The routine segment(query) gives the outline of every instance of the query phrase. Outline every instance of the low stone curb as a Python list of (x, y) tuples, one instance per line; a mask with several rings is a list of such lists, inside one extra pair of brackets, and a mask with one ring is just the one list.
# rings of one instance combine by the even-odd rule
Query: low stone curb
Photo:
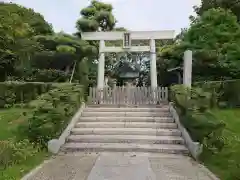
[(179, 119), (178, 113), (177, 112), (174, 107), (172, 102), (170, 102), (169, 105), (169, 109), (171, 114), (175, 121), (178, 126), (178, 127), (182, 134), (183, 139), (184, 138), (186, 145), (194, 159), (196, 159), (197, 160), (199, 156), (202, 152), (202, 145), (198, 142), (194, 142), (187, 131), (182, 125)]
[(205, 171), (209, 177), (213, 180), (220, 180), (218, 177), (217, 178), (215, 174), (214, 174), (207, 168), (203, 165), (201, 164), (199, 164), (199, 167)]
[(22, 178), (20, 179), (23, 180), (28, 180), (34, 176), (42, 167), (53, 160), (52, 158), (48, 160), (46, 160), (41, 164), (36, 167), (36, 168), (32, 170)]
[(48, 142), (48, 151), (54, 154), (57, 154), (62, 146), (63, 145), (65, 144), (66, 138), (70, 135), (71, 131), (74, 127), (75, 125), (78, 121), (81, 116), (83, 111), (85, 107), (85, 103), (82, 103), (81, 107), (79, 109), (76, 114), (75, 114), (67, 127), (63, 132), (59, 138), (60, 139), (53, 139)]

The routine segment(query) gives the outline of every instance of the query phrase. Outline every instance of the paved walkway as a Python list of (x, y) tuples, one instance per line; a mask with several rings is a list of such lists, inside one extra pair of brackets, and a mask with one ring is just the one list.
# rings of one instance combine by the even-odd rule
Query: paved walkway
[(41, 167), (22, 180), (215, 180), (209, 171), (188, 157), (179, 155), (150, 154), (144, 153), (90, 153), (79, 153), (73, 154), (59, 155), (44, 163)]

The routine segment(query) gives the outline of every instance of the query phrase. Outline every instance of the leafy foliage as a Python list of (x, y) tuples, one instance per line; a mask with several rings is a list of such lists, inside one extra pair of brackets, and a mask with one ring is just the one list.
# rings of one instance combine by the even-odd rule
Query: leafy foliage
[(210, 9), (215, 8), (220, 8), (227, 9), (231, 10), (237, 17), (239, 21), (240, 19), (239, 11), (240, 9), (240, 2), (237, 0), (201, 0), (201, 5), (199, 7), (195, 7), (195, 11), (198, 15), (202, 15), (202, 14)]
[(194, 58), (193, 61), (193, 81), (204, 80), (216, 80), (223, 79), (240, 78), (240, 63), (239, 59), (240, 49), (240, 25), (238, 24), (236, 16), (228, 10), (217, 8), (219, 9), (212, 9), (205, 11), (202, 15), (192, 19), (191, 27), (186, 31), (186, 29), (182, 38), (173, 45), (166, 48), (161, 52), (161, 56), (165, 59), (170, 59), (168, 67), (173, 67), (182, 66), (183, 61), (182, 60), (183, 54), (186, 49), (192, 50)]
[(30, 82), (68, 82), (70, 78), (70, 74), (60, 70), (50, 69), (30, 69), (32, 70), (27, 69), (23, 69), (14, 76), (8, 77), (7, 81), (13, 81)]
[(73, 116), (80, 104), (83, 99), (84, 92), (82, 86), (73, 84), (71, 84), (60, 86), (59, 87), (47, 93), (42, 95), (38, 100), (32, 101), (29, 105), (34, 108), (34, 112), (29, 116), (27, 117), (27, 121), (19, 127), (19, 132), (22, 136), (27, 138), (33, 143), (41, 145), (42, 147), (46, 147), (48, 141), (59, 136), (63, 130), (67, 125), (71, 116)]
[(10, 140), (0, 141), (0, 170), (6, 169), (8, 167), (14, 164), (18, 164), (25, 160), (26, 160), (32, 156), (34, 156), (38, 151), (38, 149), (32, 145), (29, 141), (25, 139), (20, 141), (17, 141), (13, 139), (8, 139)]
[[(205, 76), (211, 76), (211, 73), (215, 78), (218, 77), (220, 73), (222, 77), (226, 78), (231, 77), (240, 77), (239, 71), (240, 69), (239, 53), (240, 49), (239, 43), (240, 41), (240, 26), (237, 21), (236, 17), (229, 11), (221, 9), (213, 9), (206, 12), (200, 17), (194, 20), (192, 25), (187, 34), (185, 35), (184, 40), (187, 44), (191, 44), (195, 49), (195, 65), (202, 74), (205, 70)], [(212, 72), (206, 71), (206, 68), (209, 68)]]
[(40, 14), (35, 12), (34, 11), (33, 9), (29, 9), (19, 5), (12, 3), (7, 3), (1, 2), (0, 5), (0, 11), (6, 18), (6, 15), (11, 16), (13, 16), (18, 15), (21, 20), (23, 24), (28, 24), (31, 29), (33, 30), (33, 34), (36, 35), (42, 35), (53, 34), (53, 30), (51, 25), (45, 21), (44, 17)]
[(43, 69), (54, 69), (64, 71), (68, 77), (70, 75), (70, 71), (74, 72), (75, 81), (76, 80), (80, 80), (79, 78), (81, 73), (78, 68), (74, 69), (74, 67), (79, 67), (83, 59), (92, 59), (97, 53), (97, 49), (93, 46), (91, 46), (88, 42), (81, 40), (77, 37), (68, 35), (64, 33), (58, 33), (60, 34), (56, 34), (53, 36), (38, 36), (36, 37), (37, 41), (43, 45), (46, 50), (36, 55), (32, 63), (32, 66), (36, 68)]
[(4, 80), (7, 75), (11, 74), (14, 70), (14, 64), (16, 63), (17, 59), (17, 55), (15, 54), (15, 50), (17, 46), (17, 41), (16, 43), (15, 39), (20, 38), (25, 35), (31, 32), (29, 28), (28, 24), (25, 24), (20, 21), (20, 17), (16, 14), (13, 14), (12, 17), (10, 15), (6, 16), (7, 12), (6, 10), (2, 10), (0, 14), (1, 23), (0, 24), (1, 28), (0, 29), (0, 34), (2, 35), (0, 39), (0, 80)]
[(42, 44), (46, 50), (54, 52), (66, 52), (66, 53), (70, 52), (70, 54), (75, 54), (81, 58), (87, 56), (87, 55), (91, 56), (92, 53), (96, 53), (96, 51), (95, 47), (91, 46), (88, 42), (81, 40), (77, 37), (66, 34), (62, 32), (61, 32), (51, 36), (35, 36), (36, 40)]
[[(49, 25), (39, 13), (35, 13), (32, 9), (28, 9), (11, 3), (0, 3), (0, 18), (2, 19), (0, 23), (0, 34), (4, 35), (0, 39), (0, 81), (4, 81), (10, 77), (10, 79), (27, 79), (37, 80), (40, 78), (36, 77), (36, 71), (41, 75), (41, 70), (34, 70), (35, 69), (43, 69), (51, 75), (50, 70), (54, 76), (63, 74), (59, 71), (65, 71), (66, 77), (70, 76), (70, 75), (73, 70), (74, 64), (79, 63), (85, 57), (91, 59), (96, 56), (97, 52), (96, 48), (95, 48), (85, 41), (83, 41), (76, 37), (63, 33), (54, 34), (51, 25)], [(46, 82), (50, 81), (53, 77), (46, 78)], [(24, 74), (27, 70), (28, 77)], [(34, 74), (30, 74), (31, 71)], [(44, 79), (40, 81), (45, 81)]]
[(239, 127), (240, 121), (239, 122), (240, 113), (239, 109), (216, 109), (212, 111), (217, 118), (222, 120), (226, 123), (226, 127), (223, 134), (225, 143), (225, 145), (222, 151), (216, 154), (211, 154), (213, 153), (209, 152), (202, 154), (201, 158), (210, 170), (217, 174), (219, 178), (226, 180), (238, 180), (240, 176), (240, 160), (239, 153), (240, 145), (239, 141), (240, 135)]
[(205, 92), (199, 88), (195, 88), (189, 89), (181, 85), (176, 85), (171, 88), (171, 99), (174, 103), (177, 109), (180, 116), (180, 120), (186, 129), (187, 129), (194, 141), (197, 141), (203, 144), (205, 151), (212, 151), (213, 153), (221, 151), (224, 146), (223, 133), (224, 127), (225, 129), (225, 124), (217, 119), (209, 110), (210, 105), (210, 101), (211, 93)]
[[(0, 115), (3, 120), (1, 124), (3, 127), (1, 131), (2, 133), (0, 144), (0, 170), (1, 178), (8, 179), (18, 179), (21, 177), (33, 167), (43, 160), (46, 154), (45, 149), (48, 140), (59, 137), (60, 134), (67, 125), (69, 120), (79, 107), (84, 95), (84, 88), (77, 84), (52, 84), (53, 89), (47, 93), (43, 94), (38, 98), (28, 104), (28, 108), (21, 109), (12, 108), (5, 112), (1, 110)], [(14, 168), (20, 173), (10, 173), (12, 168)], [(33, 89), (33, 86), (28, 86), (29, 91)], [(21, 172), (19, 172), (19, 168), (21, 168)], [(18, 114), (22, 112), (22, 115)], [(13, 116), (10, 115), (12, 112)]]
[[(102, 2), (98, 0), (91, 0), (90, 5), (85, 8), (82, 9), (80, 13), (81, 14), (81, 18), (77, 21), (76, 26), (78, 30), (76, 34), (77, 36), (81, 37), (81, 33), (84, 32), (93, 32), (106, 31), (110, 31), (115, 30), (113, 31), (126, 30), (123, 28), (115, 28), (116, 22), (116, 20), (113, 14), (113, 8), (111, 4), (109, 4)], [(87, 57), (89, 62), (87, 63), (89, 68), (88, 70), (90, 79), (96, 79), (97, 75), (96, 74), (96, 62), (98, 59), (98, 51), (97, 51), (91, 55), (95, 55), (91, 57)], [(116, 62), (115, 53), (106, 53), (105, 60), (105, 67), (106, 71), (111, 70), (112, 65)], [(89, 43), (98, 49), (99, 45), (99, 42), (93, 41)], [(107, 45), (118, 45), (118, 42), (106, 42)], [(90, 84), (95, 81), (91, 80)]]
[(0, 26), (0, 35), (1, 33), (0, 42), (0, 81), (4, 81), (7, 76), (13, 75), (15, 68), (19, 67), (20, 68), (29, 66), (28, 65), (32, 55), (36, 52), (41, 51), (41, 47), (33, 38), (34, 35), (44, 33), (42, 34), (51, 33), (51, 27), (46, 23), (41, 15), (34, 12), (33, 10), (22, 7), (15, 4), (4, 3), (0, 3), (0, 20), (1, 18)]
[(114, 27), (116, 23), (116, 21), (112, 13), (113, 8), (111, 4), (107, 4), (96, 0), (92, 0), (90, 5), (87, 7), (82, 9), (80, 13), (82, 17), (77, 22), (77, 28), (79, 32), (77, 34), (81, 35), (81, 32), (103, 31), (108, 31), (113, 30)]
[(210, 92), (212, 96), (211, 97), (211, 107), (217, 107), (224, 108), (228, 107), (232, 108), (236, 108), (240, 107), (240, 80), (229, 80), (229, 81), (203, 82), (199, 82), (194, 84), (195, 86), (200, 87), (206, 91), (206, 92)]

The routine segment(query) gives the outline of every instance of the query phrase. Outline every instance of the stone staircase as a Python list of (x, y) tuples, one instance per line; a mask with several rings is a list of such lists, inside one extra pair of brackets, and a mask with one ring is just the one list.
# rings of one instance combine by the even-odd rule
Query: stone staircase
[(131, 108), (101, 107), (94, 106), (85, 108), (80, 119), (72, 130), (69, 137), (67, 137), (66, 144), (60, 149), (64, 152), (86, 151), (95, 152), (109, 151), (112, 152), (141, 152), (162, 153), (183, 154), (187, 154), (189, 150), (185, 147), (185, 143), (177, 126), (170, 114), (168, 106), (153, 107)]

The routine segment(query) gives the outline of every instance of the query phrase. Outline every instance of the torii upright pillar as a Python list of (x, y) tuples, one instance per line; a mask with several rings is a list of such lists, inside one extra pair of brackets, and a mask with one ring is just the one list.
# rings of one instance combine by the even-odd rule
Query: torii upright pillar
[(99, 49), (99, 56), (98, 71), (97, 84), (97, 88), (99, 89), (103, 89), (104, 87), (104, 80), (105, 64), (105, 53), (104, 55), (105, 42), (104, 40), (100, 40)]
[(156, 50), (155, 41), (156, 40), (152, 39), (150, 41), (150, 54), (151, 54), (150, 58), (151, 56), (150, 61), (150, 66), (151, 70), (150, 68), (151, 74), (151, 86), (154, 90), (155, 87), (156, 89), (158, 85), (157, 82), (157, 75), (156, 60)]

